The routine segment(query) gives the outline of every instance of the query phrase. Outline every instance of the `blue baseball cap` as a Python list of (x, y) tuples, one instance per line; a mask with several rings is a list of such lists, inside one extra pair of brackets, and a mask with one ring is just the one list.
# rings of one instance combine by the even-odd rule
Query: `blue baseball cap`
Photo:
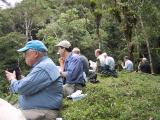
[(27, 42), (24, 47), (17, 50), (19, 52), (24, 52), (30, 49), (37, 50), (35, 51), (45, 52), (49, 50), (47, 48), (44, 44), (44, 43), (38, 40), (30, 40), (32, 41)]

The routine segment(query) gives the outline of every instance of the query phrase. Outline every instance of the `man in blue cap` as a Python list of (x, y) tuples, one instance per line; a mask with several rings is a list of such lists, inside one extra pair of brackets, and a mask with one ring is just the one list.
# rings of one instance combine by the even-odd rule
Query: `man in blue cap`
[(63, 83), (59, 71), (53, 61), (49, 58), (48, 59), (47, 53), (48, 49), (46, 47), (41, 41), (37, 40), (33, 40), (26, 43), (25, 47), (22, 48), (17, 51), (22, 52), (25, 59), (26, 64), (32, 68), (29, 74), (25, 77), (20, 80), (16, 80), (15, 70), (13, 73), (6, 71), (5, 71), (7, 79), (11, 83), (10, 85), (10, 89), (12, 93), (16, 93), (20, 94), (19, 99), (19, 105), (27, 119), (32, 120), (52, 120), (58, 117), (60, 108), (61, 108), (63, 95), (62, 97), (62, 87)]

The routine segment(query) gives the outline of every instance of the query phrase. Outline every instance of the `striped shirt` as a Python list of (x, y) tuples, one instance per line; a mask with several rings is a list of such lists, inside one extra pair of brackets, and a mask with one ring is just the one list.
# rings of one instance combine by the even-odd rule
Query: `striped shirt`
[(83, 64), (79, 56), (79, 55), (71, 53), (70, 53), (68, 57), (66, 59), (64, 65), (64, 72), (65, 72), (67, 73), (66, 78), (66, 83), (73, 84), (80, 84), (84, 85), (85, 83), (84, 84), (83, 69)]
[(63, 95), (62, 97), (62, 87), (63, 83), (61, 78), (60, 75), (59, 71), (54, 63), (51, 59), (46, 56), (45, 56), (41, 58), (33, 65), (32, 71), (31, 69), (30, 73), (27, 76), (20, 80), (12, 80), (11, 83), (10, 88), (11, 92), (20, 94), (19, 100), (19, 104), (22, 109), (58, 109), (61, 107)]

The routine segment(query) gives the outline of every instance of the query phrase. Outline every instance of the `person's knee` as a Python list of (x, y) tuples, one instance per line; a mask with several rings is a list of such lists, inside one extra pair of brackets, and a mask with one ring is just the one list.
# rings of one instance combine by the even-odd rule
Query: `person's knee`
[(30, 109), (28, 110), (22, 110), (23, 113), (27, 120), (53, 120), (57, 118), (58, 116), (59, 118), (59, 110), (44, 110), (34, 109)]
[(69, 95), (71, 95), (74, 91), (74, 85), (69, 84), (65, 84), (64, 86), (63, 84), (63, 96), (66, 97)]
[(40, 120), (45, 118), (45, 114), (39, 111), (33, 110), (22, 110), (23, 113), (27, 120)]

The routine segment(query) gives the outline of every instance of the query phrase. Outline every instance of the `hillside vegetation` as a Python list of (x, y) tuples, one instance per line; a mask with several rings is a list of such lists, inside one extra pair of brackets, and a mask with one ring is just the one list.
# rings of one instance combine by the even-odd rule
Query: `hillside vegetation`
[(87, 94), (87, 96), (81, 100), (75, 101), (70, 100), (66, 99), (64, 100), (64, 104), (62, 112), (62, 115), (65, 120), (120, 120), (159, 120), (160, 118), (160, 76), (155, 76), (147, 74), (134, 73), (130, 73), (120, 72), (118, 78), (106, 77), (98, 75), (98, 80), (101, 82), (96, 84), (88, 83), (87, 86), (83, 92)]

